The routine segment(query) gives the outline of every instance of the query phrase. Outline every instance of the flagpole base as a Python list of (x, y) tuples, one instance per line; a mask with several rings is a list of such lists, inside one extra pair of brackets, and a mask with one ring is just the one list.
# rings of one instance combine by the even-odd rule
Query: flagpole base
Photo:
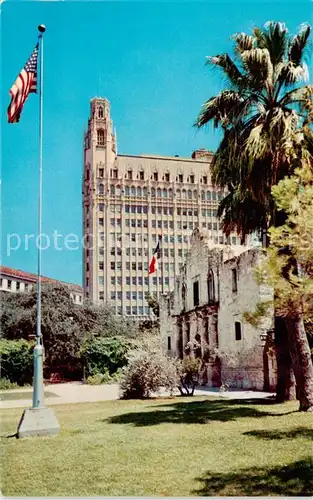
[(48, 407), (42, 407), (40, 408), (30, 408), (26, 409), (23, 413), (20, 421), (18, 425), (17, 433), (17, 437), (20, 438), (40, 436), (50, 436), (58, 434), (61, 429), (52, 409)]

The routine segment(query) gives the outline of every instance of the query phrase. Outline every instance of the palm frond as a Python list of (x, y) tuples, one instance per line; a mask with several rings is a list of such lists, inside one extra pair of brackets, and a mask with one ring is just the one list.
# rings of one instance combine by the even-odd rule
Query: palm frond
[(196, 121), (195, 126), (199, 128), (207, 124), (211, 121), (213, 121), (215, 129), (220, 125), (227, 127), (231, 120), (231, 117), (237, 114), (239, 110), (240, 105), (242, 104), (243, 100), (238, 93), (231, 90), (227, 90), (222, 92), (216, 96), (211, 98), (205, 102)]
[(285, 24), (280, 22), (268, 21), (264, 26), (263, 32), (264, 34), (262, 41), (265, 40), (266, 42), (265, 48), (268, 49), (273, 67), (276, 67), (284, 58), (288, 45), (288, 31)]
[(292, 90), (284, 94), (284, 96), (280, 99), (279, 104), (279, 105), (284, 106), (291, 105), (295, 103), (300, 103), (301, 101), (304, 105), (307, 104), (307, 106), (310, 100), (312, 103), (313, 95), (313, 85), (305, 85), (307, 86), (300, 87)]
[(221, 223), (223, 231), (228, 237), (231, 232), (236, 232), (241, 236), (242, 240), (248, 235), (263, 227), (263, 220), (265, 220), (265, 214), (264, 207), (256, 201), (251, 198), (249, 191), (242, 191), (238, 187), (227, 194), (220, 202), (218, 209), (218, 215), (221, 219)]
[(288, 55), (289, 61), (296, 66), (300, 65), (303, 59), (304, 51), (307, 46), (308, 41), (311, 31), (311, 27), (307, 24), (303, 24), (298, 34), (290, 41)]
[(215, 56), (208, 56), (206, 64), (209, 65), (213, 65), (220, 68), (231, 84), (237, 88), (244, 84), (244, 76), (241, 72), (237, 66), (228, 54), (222, 54)]
[(236, 43), (235, 49), (235, 53), (239, 54), (240, 55), (243, 51), (250, 50), (253, 48), (254, 44), (254, 40), (252, 36), (246, 34), (246, 33), (240, 32), (242, 33), (236, 33), (236, 34), (232, 36), (232, 38)]
[(241, 55), (243, 65), (247, 72), (248, 78), (251, 84), (255, 88), (260, 88), (264, 87), (264, 81), (271, 81), (273, 76), (273, 67), (271, 61), (269, 52), (267, 48), (263, 49), (258, 48), (254, 48), (246, 51), (244, 51)]
[(297, 65), (290, 61), (288, 61), (285, 65), (281, 66), (279, 73), (277, 76), (277, 81), (282, 82), (286, 86), (290, 86), (300, 81), (308, 81), (309, 77), (309, 72), (306, 63), (304, 63)]

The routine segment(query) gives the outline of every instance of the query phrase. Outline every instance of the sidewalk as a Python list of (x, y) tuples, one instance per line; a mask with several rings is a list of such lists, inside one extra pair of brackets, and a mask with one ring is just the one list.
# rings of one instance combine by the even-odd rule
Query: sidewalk
[[(57, 384), (45, 385), (45, 391), (46, 395), (45, 400), (47, 406), (62, 404), (68, 404), (107, 401), (119, 399), (119, 389), (118, 384), (108, 384), (93, 386), (89, 385), (85, 385), (79, 382)], [(0, 394), (1, 403), (0, 408), (3, 409), (10, 408), (31, 407), (32, 403), (32, 387), (3, 391)], [(250, 398), (263, 399), (274, 395), (272, 393), (268, 393), (252, 391), (246, 391), (230, 390), (227, 392), (219, 392), (219, 389), (215, 388), (199, 387), (194, 394), (196, 396), (212, 396), (221, 397), (229, 399), (252, 399)], [(169, 392), (161, 392), (159, 396), (168, 396)]]

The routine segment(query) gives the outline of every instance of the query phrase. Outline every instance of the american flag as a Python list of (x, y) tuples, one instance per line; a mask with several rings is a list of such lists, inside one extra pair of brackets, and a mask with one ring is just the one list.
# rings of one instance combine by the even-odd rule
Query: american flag
[(39, 44), (37, 44), (34, 49), (32, 54), (28, 60), (25, 66), (20, 73), (17, 78), (15, 82), (12, 86), (10, 90), (11, 100), (10, 104), (8, 108), (8, 123), (15, 123), (19, 122), (20, 116), (25, 102), (30, 92), (31, 93), (37, 93), (37, 65)]

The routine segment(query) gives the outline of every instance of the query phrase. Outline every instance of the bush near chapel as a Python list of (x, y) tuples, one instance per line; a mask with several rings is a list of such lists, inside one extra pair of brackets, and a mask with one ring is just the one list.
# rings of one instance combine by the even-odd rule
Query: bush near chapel
[(152, 345), (143, 345), (141, 350), (135, 350), (130, 353), (128, 366), (125, 370), (120, 385), (121, 397), (125, 399), (141, 399), (150, 397), (161, 389), (169, 390), (172, 393), (179, 385), (179, 380), (176, 362), (163, 354), (160, 348)]
[[(130, 342), (122, 338), (91, 337), (83, 345), (80, 351), (81, 359), (86, 370), (86, 374), (89, 378), (99, 374), (112, 376), (113, 375), (127, 364), (127, 354), (130, 348)], [(110, 378), (103, 377), (102, 384)]]

